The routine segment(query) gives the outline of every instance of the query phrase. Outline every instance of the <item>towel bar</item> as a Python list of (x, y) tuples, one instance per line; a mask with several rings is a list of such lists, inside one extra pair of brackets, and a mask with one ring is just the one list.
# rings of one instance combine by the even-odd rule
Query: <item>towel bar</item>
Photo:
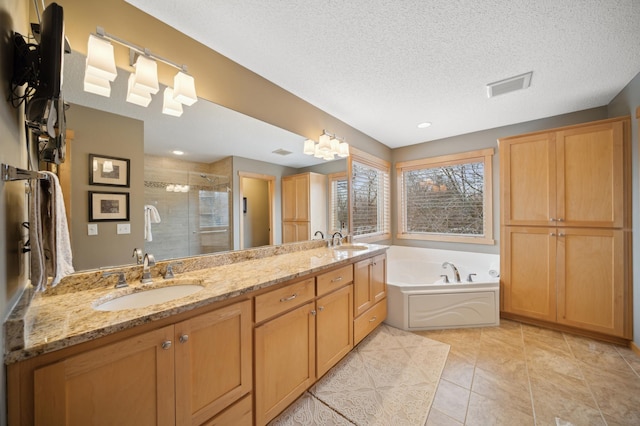
[(45, 179), (48, 177), (43, 173), (14, 167), (4, 163), (0, 163), (1, 180), (4, 181), (27, 180), (32, 179)]

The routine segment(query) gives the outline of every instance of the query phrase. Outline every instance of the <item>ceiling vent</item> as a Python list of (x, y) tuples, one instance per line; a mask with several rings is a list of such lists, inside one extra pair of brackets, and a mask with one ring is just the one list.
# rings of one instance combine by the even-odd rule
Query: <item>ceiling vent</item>
[(281, 148), (282, 149), (278, 149), (271, 152), (282, 156), (286, 156), (287, 155), (292, 154), (292, 152)]
[(487, 94), (489, 98), (515, 91), (527, 88), (530, 86), (531, 79), (532, 75), (532, 71), (527, 73), (519, 75), (495, 82), (487, 85)]

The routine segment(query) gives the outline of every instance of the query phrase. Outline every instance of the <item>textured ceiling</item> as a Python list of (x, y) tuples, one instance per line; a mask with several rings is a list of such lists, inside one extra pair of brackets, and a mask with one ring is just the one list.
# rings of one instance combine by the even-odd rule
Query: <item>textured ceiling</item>
[[(605, 105), (640, 71), (640, 0), (635, 0), (482, 0), (386, 0), (295, 0), (238, 0), (125, 0), (130, 3), (392, 148), (555, 115)], [(487, 99), (486, 84), (533, 70), (531, 88)], [(428, 129), (419, 129), (416, 124), (426, 121), (434, 123)]]

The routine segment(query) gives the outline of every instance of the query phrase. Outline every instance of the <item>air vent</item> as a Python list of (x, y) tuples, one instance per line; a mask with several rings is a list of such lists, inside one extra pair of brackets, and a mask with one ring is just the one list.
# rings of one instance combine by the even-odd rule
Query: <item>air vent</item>
[(527, 73), (512, 77), (492, 83), (487, 85), (487, 94), (489, 98), (515, 91), (527, 88), (530, 86), (531, 79), (532, 75), (532, 71)]
[(272, 153), (277, 154), (283, 156), (285, 156), (293, 153), (284, 149), (276, 149), (278, 150), (272, 151)]

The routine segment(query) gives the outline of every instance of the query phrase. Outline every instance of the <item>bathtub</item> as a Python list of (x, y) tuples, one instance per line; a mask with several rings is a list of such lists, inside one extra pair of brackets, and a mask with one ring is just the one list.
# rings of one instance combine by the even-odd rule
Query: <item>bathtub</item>
[[(387, 252), (387, 297), (388, 311), (386, 323), (397, 328), (408, 330), (423, 330), (447, 328), (499, 326), (499, 255), (397, 246), (390, 246)], [(459, 272), (462, 283), (455, 283), (451, 268), (442, 269), (442, 265), (444, 261), (454, 263)], [(444, 283), (443, 273), (447, 275), (450, 282)], [(471, 276), (472, 282), (466, 282), (470, 274), (476, 274)]]

